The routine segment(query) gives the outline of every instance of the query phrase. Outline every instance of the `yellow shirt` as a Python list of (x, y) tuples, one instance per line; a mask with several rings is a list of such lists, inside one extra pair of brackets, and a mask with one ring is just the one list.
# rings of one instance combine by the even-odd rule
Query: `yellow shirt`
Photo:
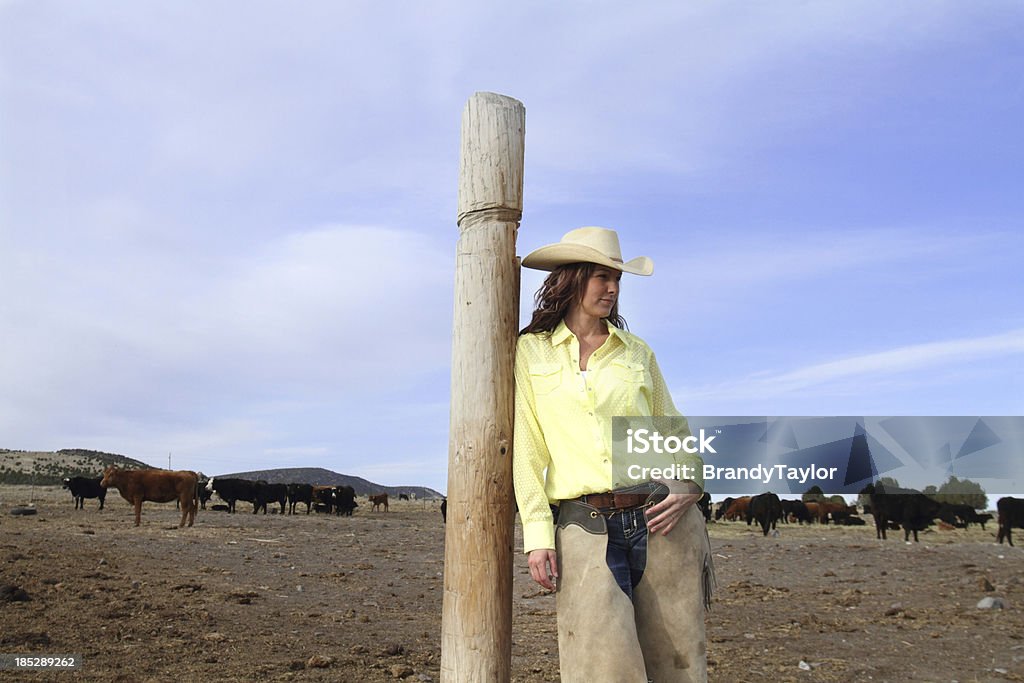
[[(517, 502), (523, 526), (525, 552), (540, 548), (554, 548), (554, 529), (549, 503), (612, 490), (612, 416), (679, 416), (650, 347), (637, 336), (608, 324), (609, 338), (589, 357), (585, 379), (579, 370), (579, 341), (562, 321), (550, 335), (534, 333), (519, 336), (515, 366), (516, 381), (513, 474)], [(693, 467), (694, 482), (703, 488), (702, 459), (697, 455), (680, 454), (678, 461)]]

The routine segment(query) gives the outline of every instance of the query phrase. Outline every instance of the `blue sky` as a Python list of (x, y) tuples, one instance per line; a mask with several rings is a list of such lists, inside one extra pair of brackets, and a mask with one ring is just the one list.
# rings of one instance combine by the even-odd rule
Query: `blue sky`
[[(626, 279), (620, 307), (631, 327), (654, 347), (680, 409), (692, 415), (1019, 415), (1024, 413), (1024, 314), (1022, 308), (1024, 121), (1024, 10), (1018, 2), (847, 3), (520, 3), (514, 8), (468, 3), (94, 3), (5, 1), (0, 10), (0, 447), (37, 450), (88, 447), (211, 473), (280, 466), (321, 466), (384, 483), (446, 487), (449, 365), (460, 115), (468, 96), (485, 89), (518, 98), (527, 108), (525, 207), (519, 242), (521, 255), (583, 224), (619, 229), (625, 256), (653, 256), (655, 276)], [(524, 312), (542, 275), (524, 270)]]

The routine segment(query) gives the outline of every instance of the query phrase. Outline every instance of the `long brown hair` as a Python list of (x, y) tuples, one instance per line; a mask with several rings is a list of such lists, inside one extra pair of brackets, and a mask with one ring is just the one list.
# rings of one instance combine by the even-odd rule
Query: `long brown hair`
[[(552, 333), (569, 311), (572, 305), (581, 302), (591, 276), (598, 267), (604, 267), (597, 264), (581, 262), (563, 265), (551, 272), (534, 296), (535, 306), (531, 321), (519, 334), (536, 333)], [(618, 299), (605, 319), (616, 328), (627, 329), (625, 320), (618, 312)]]

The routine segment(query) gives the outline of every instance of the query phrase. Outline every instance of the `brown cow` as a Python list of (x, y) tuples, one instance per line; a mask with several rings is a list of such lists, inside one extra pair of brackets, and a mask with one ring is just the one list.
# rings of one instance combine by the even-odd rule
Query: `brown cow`
[(747, 519), (749, 513), (750, 495), (733, 500), (725, 514), (725, 519), (732, 521), (740, 519)]
[(806, 506), (809, 516), (809, 521), (814, 521), (822, 523), (823, 518), (827, 515), (827, 511), (823, 512), (820, 500), (819, 502), (806, 502)]
[(388, 510), (388, 494), (384, 493), (383, 494), (373, 495), (369, 495), (369, 500), (372, 505), (371, 511), (376, 511), (382, 505), (386, 513)]
[(165, 502), (176, 500), (180, 503), (182, 514), (179, 528), (184, 526), (187, 518), (189, 528), (193, 525), (198, 503), (198, 475), (191, 471), (145, 470), (124, 470), (111, 466), (106, 469), (100, 485), (105, 488), (113, 486), (118, 489), (120, 495), (134, 506), (136, 528), (140, 526), (142, 501)]

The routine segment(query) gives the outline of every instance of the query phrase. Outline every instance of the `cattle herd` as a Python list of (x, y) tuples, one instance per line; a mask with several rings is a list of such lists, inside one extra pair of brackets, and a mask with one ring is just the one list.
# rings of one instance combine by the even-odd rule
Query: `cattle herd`
[[(107, 489), (113, 487), (134, 506), (136, 527), (140, 524), (141, 507), (143, 501), (164, 502), (177, 501), (183, 511), (180, 526), (192, 526), (197, 508), (205, 509), (214, 492), (225, 502), (212, 507), (233, 513), (239, 500), (253, 504), (253, 514), (266, 513), (270, 504), (278, 514), (295, 514), (298, 503), (305, 504), (305, 515), (313, 511), (350, 517), (358, 505), (353, 487), (312, 485), (303, 483), (279, 484), (235, 478), (216, 477), (203, 481), (191, 471), (128, 470), (109, 466), (102, 477), (90, 478), (78, 476), (64, 479), (63, 488), (71, 490), (76, 509), (84, 508), (84, 499), (96, 497), (102, 510)], [(984, 529), (992, 514), (979, 513), (971, 506), (939, 502), (914, 490), (875, 487), (872, 483), (861, 491), (870, 501), (863, 511), (873, 515), (877, 539), (887, 539), (886, 531), (903, 529), (905, 542), (912, 536), (918, 542), (918, 533), (936, 522), (960, 529), (976, 523)], [(698, 503), (706, 519), (743, 520), (749, 525), (756, 522), (764, 535), (777, 528), (777, 523), (865, 525), (856, 506), (826, 501), (781, 500), (775, 493), (724, 499), (713, 512), (709, 494), (705, 493)], [(1024, 528), (1024, 499), (1003, 496), (997, 503), (999, 544), (1005, 539), (1012, 547), (1012, 527)], [(388, 493), (368, 496), (373, 511), (388, 511)], [(441, 506), (442, 517), (446, 518), (447, 500)]]
[[(103, 507), (108, 487), (116, 488), (124, 499), (133, 504), (135, 515), (135, 527), (140, 525), (142, 503), (146, 501), (157, 502), (176, 501), (183, 513), (179, 527), (193, 526), (196, 510), (205, 508), (215, 492), (224, 504), (213, 504), (212, 509), (235, 513), (237, 500), (253, 504), (253, 514), (267, 514), (268, 506), (278, 514), (295, 514), (298, 503), (305, 503), (305, 515), (313, 511), (350, 517), (358, 506), (353, 486), (325, 486), (302, 483), (280, 484), (236, 478), (215, 477), (202, 481), (194, 471), (128, 470), (109, 466), (101, 477), (90, 478), (78, 476), (63, 479), (63, 488), (70, 490), (75, 502), (75, 509), (84, 509), (84, 499), (99, 499), (99, 510)], [(369, 496), (373, 511), (388, 511), (388, 494), (383, 493)], [(409, 495), (401, 494), (407, 501)]]
[[(864, 506), (864, 512), (872, 514), (876, 529), (876, 538), (887, 539), (886, 531), (904, 529), (904, 541), (909, 541), (911, 533), (918, 542), (918, 532), (937, 522), (951, 528), (966, 528), (971, 524), (978, 524), (984, 529), (986, 523), (992, 519), (992, 514), (978, 512), (969, 505), (942, 503), (914, 490), (875, 487), (872, 483), (860, 491), (871, 502)], [(782, 500), (775, 494), (770, 492), (757, 495), (723, 499), (714, 512), (715, 520), (743, 520), (749, 525), (756, 522), (765, 536), (780, 523), (810, 523), (846, 525), (866, 525), (855, 505), (827, 501), (809, 502), (798, 500)], [(997, 503), (999, 529), (997, 539), (1000, 544), (1004, 539), (1013, 546), (1011, 531), (1014, 527), (1024, 528), (1024, 499), (1003, 496)], [(706, 519), (710, 519), (712, 508), (703, 506)]]

